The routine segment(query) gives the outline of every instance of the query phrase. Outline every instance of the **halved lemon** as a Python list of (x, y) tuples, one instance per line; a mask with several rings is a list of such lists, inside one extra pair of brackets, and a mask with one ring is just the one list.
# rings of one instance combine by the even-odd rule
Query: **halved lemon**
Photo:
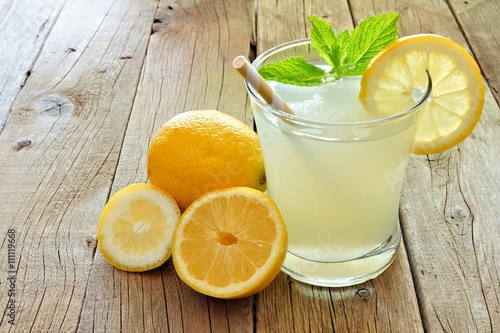
[(173, 262), (178, 275), (183, 281), (198, 292), (217, 298), (230, 299), (246, 297), (256, 293), (268, 286), (279, 273), (287, 251), (288, 238), (285, 225), (277, 207), (271, 198), (260, 191), (244, 187), (232, 187), (207, 193), (192, 203), (182, 215), (174, 233), (172, 249)]
[(171, 246), (173, 233), (180, 216), (180, 210), (174, 199), (167, 193), (152, 185), (146, 184), (132, 184), (116, 192), (110, 199), (101, 213), (98, 224), (97, 237), (99, 248), (104, 258), (111, 264), (121, 270), (138, 272), (153, 269), (163, 264), (171, 255)]
[(484, 103), (484, 83), (477, 63), (461, 46), (445, 37), (429, 34), (421, 34), (400, 38), (391, 44), (374, 57), (362, 77), (359, 98), (368, 110), (374, 110), (387, 115), (407, 109), (415, 104), (418, 93), (427, 87), (427, 69), (432, 80), (432, 92), (420, 117), (412, 152), (418, 154), (430, 154), (440, 152), (455, 146), (469, 135), (480, 118)]

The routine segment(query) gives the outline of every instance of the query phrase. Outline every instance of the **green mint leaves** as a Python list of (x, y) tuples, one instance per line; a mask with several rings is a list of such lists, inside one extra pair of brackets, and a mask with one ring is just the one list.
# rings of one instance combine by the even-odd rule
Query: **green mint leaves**
[(352, 75), (361, 75), (373, 57), (380, 51), (397, 38), (397, 28), (396, 24), (399, 18), (399, 14), (395, 13), (385, 13), (363, 21), (355, 28), (351, 35), (349, 42), (350, 43), (349, 54), (346, 61), (355, 64), (355, 68), (351, 71)]
[(259, 69), (259, 73), (267, 80), (271, 80), (283, 83), (295, 85), (299, 82), (304, 86), (315, 86), (323, 84), (323, 80), (325, 77), (325, 71), (322, 69), (308, 62), (301, 57), (291, 57), (280, 62), (267, 65), (264, 66)]
[(333, 81), (343, 76), (353, 76), (362, 74), (373, 57), (385, 47), (397, 38), (397, 22), (400, 15), (396, 13), (390, 12), (370, 17), (360, 23), (351, 33), (347, 29), (335, 35), (330, 23), (323, 19), (312, 15), (308, 17), (312, 27), (310, 36), (312, 45), (324, 61), (333, 68), (327, 71), (308, 62), (302, 57), (292, 57), (280, 62), (268, 64), (260, 68), (259, 72), (265, 79), (300, 86), (316, 86)]

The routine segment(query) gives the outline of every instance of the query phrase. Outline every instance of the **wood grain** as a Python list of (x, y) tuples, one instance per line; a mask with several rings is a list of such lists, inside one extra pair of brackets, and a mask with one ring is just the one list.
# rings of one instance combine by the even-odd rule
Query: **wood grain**
[(500, 37), (496, 28), (498, 17), (500, 10), (500, 2), (495, 0), (467, 1), (451, 0), (450, 7), (454, 15), (462, 28), (461, 29), (470, 47), (473, 54), (479, 63), (483, 74), (498, 104), (500, 100), (500, 60), (497, 54), (500, 47)]
[[(493, 165), (497, 164), (498, 154), (498, 146), (490, 143), (500, 141), (498, 125), (499, 121), (499, 109), (492, 95), (488, 93), (487, 100), (480, 123), (469, 138), (457, 147), (444, 153), (422, 157), (414, 157), (410, 166), (404, 193), (404, 213), (407, 224), (406, 238), (411, 245), (410, 258), (419, 295), (425, 326), (429, 331), (439, 331), (496, 332), (500, 326), (500, 305), (498, 295), (500, 282), (498, 273), (500, 264), (496, 255), (500, 250), (500, 227), (498, 223), (499, 209), (496, 203), (500, 185), (497, 180), (498, 172)], [(418, 211), (417, 206), (427, 207), (425, 211)]]
[(0, 7), (0, 119), (0, 133), (1, 133), (12, 106), (13, 101), (30, 75), (32, 67), (62, 7), (61, 1), (55, 1), (49, 0), (41, 2), (28, 0), (11, 1), (7, 0), (0, 0)]
[[(101, 1), (90, 4), (84, 1), (72, 1), (65, 5), (41, 50), (28, 81), (17, 97), (6, 125), (0, 136), (0, 196), (7, 208), (2, 212), (0, 229), (3, 234), (10, 228), (16, 230), (17, 237), (16, 325), (12, 327), (5, 318), (1, 323), (2, 331), (12, 328), (20, 332), (36, 331), (41, 332), (71, 332), (77, 329), (96, 247), (94, 234), (97, 219), (109, 193), (142, 65), (156, 5), (152, 2)], [(8, 295), (2, 282), (1, 304), (7, 304)], [(2, 272), (6, 272), (6, 256), (1, 256)]]
[(275, 1), (265, 0), (259, 2), (257, 9), (258, 23), (256, 32), (257, 36), (256, 49), (259, 54), (274, 46), (297, 39), (308, 38), (311, 27), (307, 18), (310, 15), (314, 15), (319, 16), (331, 22), (333, 29), (337, 32), (341, 30), (353, 28), (353, 21), (349, 9), (349, 5), (346, 0), (322, 1), (302, 0), (304, 1)]

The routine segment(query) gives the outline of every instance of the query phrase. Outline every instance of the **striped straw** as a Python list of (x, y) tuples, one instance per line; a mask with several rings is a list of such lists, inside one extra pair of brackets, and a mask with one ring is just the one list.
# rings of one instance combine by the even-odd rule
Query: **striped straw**
[(233, 66), (240, 74), (259, 94), (266, 102), (276, 109), (280, 110), (293, 115), (294, 113), (284, 101), (276, 93), (268, 84), (264, 79), (258, 72), (248, 61), (245, 57), (240, 55), (234, 59)]

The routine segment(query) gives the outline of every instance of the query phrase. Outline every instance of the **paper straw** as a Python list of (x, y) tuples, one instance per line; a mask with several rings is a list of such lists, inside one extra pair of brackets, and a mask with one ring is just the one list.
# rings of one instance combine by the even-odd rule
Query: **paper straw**
[(258, 72), (248, 61), (244, 56), (240, 55), (234, 59), (233, 66), (240, 74), (259, 94), (266, 102), (272, 106), (277, 109), (293, 115), (294, 113), (282, 99), (268, 84), (264, 79)]

